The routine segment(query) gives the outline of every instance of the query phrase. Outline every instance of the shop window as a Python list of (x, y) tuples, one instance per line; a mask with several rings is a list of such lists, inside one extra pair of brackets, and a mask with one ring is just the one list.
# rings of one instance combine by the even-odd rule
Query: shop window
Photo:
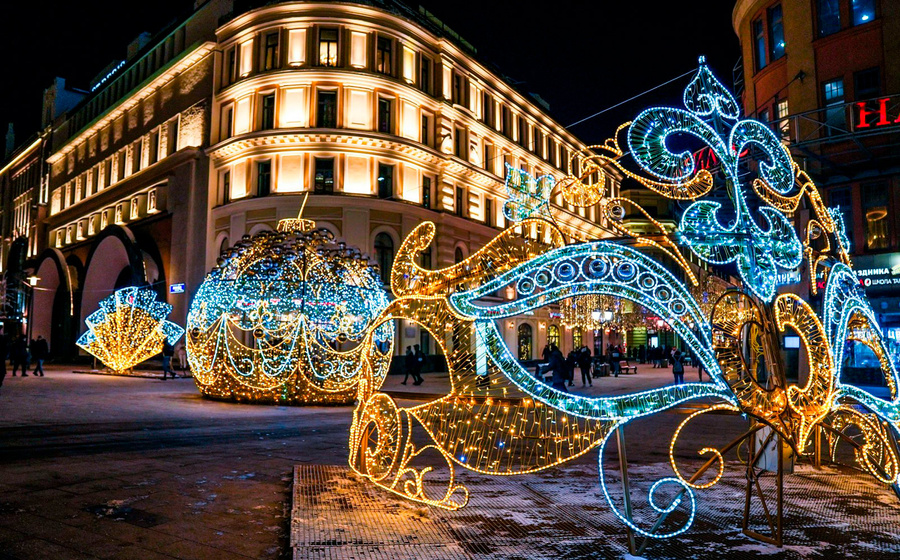
[(533, 353), (533, 331), (531, 326), (526, 323), (521, 323), (518, 328), (518, 356), (519, 360), (531, 360)]
[(838, 32), (841, 28), (840, 11), (839, 0), (816, 0), (818, 36), (823, 37)]
[(866, 247), (870, 250), (877, 250), (888, 249), (890, 234), (888, 215), (888, 196), (889, 190), (884, 182), (878, 182), (862, 186), (861, 198), (863, 205), (863, 211), (865, 219)]
[(550, 325), (547, 329), (547, 344), (552, 347), (553, 346), (559, 347), (560, 343), (560, 328), (556, 325)]
[(334, 190), (334, 158), (315, 158), (314, 192), (318, 194), (331, 194)]

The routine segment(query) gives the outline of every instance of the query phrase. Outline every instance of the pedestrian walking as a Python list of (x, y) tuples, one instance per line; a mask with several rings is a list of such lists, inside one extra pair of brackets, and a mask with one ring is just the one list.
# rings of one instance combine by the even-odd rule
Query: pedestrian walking
[(567, 355), (565, 361), (565, 365), (567, 377), (569, 386), (574, 386), (574, 372), (576, 365), (576, 354), (574, 350), (571, 350)]
[(163, 369), (163, 380), (166, 380), (167, 374), (171, 374), (172, 378), (176, 378), (176, 374), (171, 368), (171, 360), (174, 353), (174, 347), (166, 340), (164, 340), (162, 352), (163, 357), (162, 361)]
[(184, 376), (186, 376), (187, 369), (188, 367), (188, 363), (185, 343), (183, 341), (179, 341), (179, 342), (176, 346), (175, 354), (178, 360), (179, 366)]
[(675, 381), (675, 385), (684, 384), (684, 370), (683, 357), (680, 350), (676, 350), (672, 357), (673, 373)]
[(420, 348), (419, 344), (414, 344), (414, 350), (415, 360), (414, 375), (415, 379), (413, 385), (421, 385), (424, 381), (421, 373), (424, 367), (425, 355)]
[(404, 379), (400, 384), (406, 385), (410, 376), (412, 376), (414, 382), (416, 379), (414, 372), (415, 371), (416, 359), (411, 346), (407, 346), (404, 358)]
[(549, 357), (548, 361), (549, 363), (548, 369), (553, 370), (552, 383), (552, 387), (562, 392), (567, 393), (568, 391), (566, 387), (567, 375), (565, 370), (564, 357), (556, 345), (551, 345)]
[(13, 367), (12, 372), (12, 377), (16, 377), (16, 371), (21, 367), (21, 377), (27, 377), (28, 362), (27, 364), (28, 356), (27, 342), (24, 335), (18, 335), (15, 339), (12, 344), (10, 355)]
[(620, 347), (617, 345), (612, 348), (610, 355), (610, 361), (612, 368), (614, 376), (618, 378), (621, 366), (621, 360), (622, 356)]
[(32, 357), (35, 361), (34, 375), (44, 377), (43, 363), (49, 356), (49, 349), (47, 341), (40, 335), (38, 335), (37, 339), (32, 342), (31, 347), (31, 353)]
[(588, 386), (592, 386), (591, 365), (591, 354), (587, 346), (582, 346), (578, 354), (578, 361), (581, 372), (582, 384), (583, 387)]

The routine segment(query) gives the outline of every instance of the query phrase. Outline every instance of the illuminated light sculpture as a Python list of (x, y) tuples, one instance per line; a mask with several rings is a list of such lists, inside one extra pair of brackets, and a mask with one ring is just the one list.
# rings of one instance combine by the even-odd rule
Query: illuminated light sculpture
[(119, 290), (100, 302), (99, 309), (85, 319), (88, 329), (77, 341), (77, 345), (98, 359), (107, 367), (116, 372), (123, 372), (162, 352), (164, 341), (174, 346), (184, 333), (184, 329), (166, 319), (173, 306), (157, 300), (157, 293), (150, 288), (128, 287)]
[[(739, 105), (701, 60), (700, 68), (685, 90), (682, 108), (651, 108), (617, 130), (616, 137), (574, 156), (570, 175), (556, 183), (507, 167), (507, 216), (514, 224), (465, 261), (443, 270), (422, 270), (415, 257), (431, 243), (436, 227), (426, 222), (411, 232), (399, 250), (390, 279), (395, 298), (372, 323), (350, 438), (350, 467), (375, 484), (410, 499), (451, 510), (465, 505), (469, 492), (455, 480), (455, 470), (460, 467), (486, 474), (513, 475), (548, 468), (598, 448), (600, 486), (615, 515), (632, 531), (648, 538), (672, 537), (688, 530), (695, 516), (696, 492), (714, 485), (725, 470), (724, 454), (745, 442), (754, 450), (757, 434), (788, 444), (800, 458), (816, 458), (822, 433), (835, 461), (838, 446), (851, 445), (859, 468), (896, 487), (900, 481), (897, 438), (900, 427), (900, 382), (872, 310), (850, 266), (846, 233), (838, 213), (825, 207), (814, 183), (795, 164), (777, 136), (763, 123), (740, 118)], [(499, 328), (512, 317), (565, 300), (596, 297), (629, 300), (666, 323), (695, 355), (713, 382), (679, 384), (626, 395), (587, 397), (556, 390), (524, 369), (505, 343)], [(692, 414), (675, 431), (669, 448), (673, 475), (652, 483), (646, 500), (659, 517), (651, 528), (635, 521), (629, 507), (617, 508), (607, 486), (602, 453), (614, 431), (621, 447), (628, 422), (701, 397), (712, 403)], [(380, 390), (378, 326), (395, 320), (417, 323), (433, 335), (447, 359), (451, 386), (449, 394), (418, 406), (402, 407)], [(693, 419), (711, 412), (739, 413), (751, 419), (748, 431), (720, 450), (709, 446), (698, 451), (710, 459), (688, 478), (674, 461), (678, 437)], [(571, 205), (597, 205), (629, 243), (600, 240), (569, 244), (553, 223), (548, 202), (555, 187)], [(610, 167), (667, 198), (691, 202), (673, 229), (655, 221), (635, 201), (606, 197), (601, 173)], [(863, 343), (879, 356), (891, 396), (885, 401), (840, 380), (846, 341)], [(777, 349), (782, 333), (796, 331), (807, 351), (809, 375), (804, 386), (790, 385)], [(825, 288), (819, 312), (796, 295), (776, 293), (777, 272), (799, 272), (813, 287), (824, 276)], [(697, 169), (691, 151), (672, 153), (666, 143), (675, 136), (689, 137), (711, 148), (721, 166), (717, 170)], [(711, 287), (680, 254), (685, 249), (725, 274), (737, 274), (744, 288)], [(650, 233), (632, 230), (625, 219), (628, 204), (656, 228)], [(435, 481), (433, 467), (423, 465), (429, 455), (449, 467), (448, 479)], [(732, 208), (702, 198), (716, 189), (726, 189)], [(759, 477), (755, 459), (747, 459), (748, 513), (751, 487)], [(794, 215), (804, 199), (813, 212), (808, 224)], [(774, 539), (745, 529), (746, 534), (780, 544), (780, 533), (769, 518)], [(680, 508), (684, 521), (673, 527), (669, 515)], [(617, 136), (625, 130), (629, 152), (622, 151)], [(662, 486), (674, 487), (675, 495), (665, 503)], [(700, 481), (704, 473), (717, 463), (712, 480)], [(649, 255), (667, 255), (667, 266)], [(761, 154), (756, 165), (747, 165), (754, 154)], [(503, 301), (490, 297), (498, 292), (509, 296)], [(631, 160), (641, 172), (624, 167)]]
[[(209, 397), (249, 402), (299, 404), (346, 404), (356, 399), (356, 385), (363, 360), (361, 342), (373, 320), (389, 302), (377, 271), (359, 251), (336, 242), (326, 228), (316, 228), (313, 221), (299, 218), (280, 221), (278, 230), (245, 237), (232, 248), (225, 251), (196, 294), (188, 316), (187, 353), (200, 392)], [(389, 370), (393, 328), (384, 323), (372, 335), (377, 349), (369, 355), (375, 376), (383, 377)]]

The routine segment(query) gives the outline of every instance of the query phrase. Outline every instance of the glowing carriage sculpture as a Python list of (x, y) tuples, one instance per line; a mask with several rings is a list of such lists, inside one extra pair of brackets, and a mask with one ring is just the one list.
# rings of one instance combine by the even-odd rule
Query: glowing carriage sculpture
[[(556, 185), (550, 176), (536, 179), (509, 167), (507, 217), (516, 223), (467, 260), (439, 271), (423, 270), (415, 264), (417, 255), (431, 243), (435, 229), (431, 223), (420, 224), (401, 245), (390, 278), (395, 298), (372, 324), (378, 326), (397, 320), (416, 322), (434, 336), (447, 358), (451, 384), (450, 394), (422, 405), (402, 407), (379, 389), (384, 378), (376, 372), (381, 350), (373, 337), (367, 342), (372, 369), (363, 369), (350, 439), (350, 467), (370, 481), (404, 497), (449, 510), (465, 506), (469, 492), (453, 477), (456, 466), (493, 475), (514, 475), (552, 467), (599, 447), (601, 487), (615, 515), (632, 531), (655, 539), (685, 532), (694, 518), (696, 490), (713, 486), (723, 474), (725, 452), (746, 441), (754, 457), (774, 439), (791, 447), (800, 456), (816, 455), (821, 434), (826, 433), (832, 453), (842, 442), (851, 445), (859, 468), (896, 487), (900, 470), (896, 441), (900, 420), (898, 378), (872, 311), (850, 266), (847, 237), (839, 213), (825, 207), (815, 185), (795, 164), (777, 136), (765, 124), (740, 118), (738, 103), (701, 61), (700, 69), (683, 93), (684, 108), (650, 108), (618, 129), (615, 137), (576, 156), (572, 174)], [(669, 386), (622, 396), (589, 398), (556, 391), (523, 369), (504, 342), (496, 322), (561, 300), (593, 293), (630, 300), (665, 320), (695, 354), (713, 382)], [(673, 474), (654, 483), (647, 498), (660, 517), (654, 528), (643, 528), (633, 521), (627, 499), (624, 512), (615, 506), (606, 485), (602, 457), (607, 441), (630, 421), (702, 397), (714, 402), (688, 417), (674, 433), (672, 448), (685, 425), (701, 414), (724, 410), (749, 416), (751, 429), (723, 449), (701, 449), (712, 458), (690, 478), (683, 476), (670, 452)], [(632, 242), (630, 246), (601, 240), (569, 245), (553, 221), (547, 201), (555, 188), (576, 207), (599, 205), (612, 227)], [(603, 172), (610, 166), (665, 198), (692, 202), (683, 212), (676, 232), (669, 233), (645, 210), (627, 198), (605, 198)], [(863, 342), (879, 356), (891, 395), (887, 401), (839, 381), (846, 340)], [(713, 266), (729, 266), (745, 287), (726, 291), (713, 306), (697, 300), (679, 276), (696, 285), (696, 276), (682, 254), (686, 249)], [(789, 385), (777, 349), (778, 336), (790, 327), (800, 335), (809, 357), (809, 378), (804, 386)], [(793, 294), (777, 294), (775, 276), (779, 270), (800, 271), (816, 294), (816, 281), (825, 279), (821, 314)], [(690, 152), (672, 153), (666, 145), (674, 135), (686, 135), (705, 144), (721, 164), (719, 170), (698, 169)], [(429, 485), (433, 468), (416, 466), (429, 454), (449, 467), (449, 477), (435, 494)], [(655, 235), (633, 232), (624, 220), (627, 206), (659, 227)], [(668, 529), (664, 519), (678, 507), (686, 508), (687, 521)], [(812, 218), (795, 228), (791, 221), (801, 204), (811, 209)], [(514, 299), (493, 304), (483, 297), (513, 288)], [(658, 503), (662, 485), (674, 485), (676, 494), (667, 505)], [(774, 537), (754, 536), (781, 543), (781, 521), (768, 518)], [(728, 192), (732, 207), (704, 198), (720, 190)], [(647, 248), (675, 263), (677, 274), (647, 254)], [(757, 477), (755, 460), (747, 458), (748, 484)], [(701, 483), (701, 474), (717, 463), (718, 473)], [(643, 173), (624, 167), (629, 156)], [(747, 164), (751, 154), (761, 154), (755, 167)], [(523, 240), (523, 230), (544, 241)], [(424, 431), (425, 445), (413, 432)], [(618, 141), (625, 134), (628, 152)]]
[[(364, 364), (377, 380), (386, 375), (390, 364), (391, 325), (382, 325), (369, 333), (371, 322), (389, 301), (377, 271), (359, 251), (336, 241), (326, 228), (317, 228), (314, 221), (299, 218), (280, 221), (277, 232), (266, 231), (243, 239), (224, 253), (197, 292), (188, 315), (187, 353), (196, 383), (204, 396), (249, 402), (295, 404), (347, 404), (356, 399), (356, 382)], [(359, 343), (367, 333), (376, 346), (369, 350), (367, 363), (363, 358), (363, 348)]]

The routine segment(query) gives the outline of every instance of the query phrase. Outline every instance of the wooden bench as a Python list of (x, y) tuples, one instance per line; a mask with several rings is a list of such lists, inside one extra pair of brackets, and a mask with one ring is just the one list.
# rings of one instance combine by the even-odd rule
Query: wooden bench
[(633, 366), (629, 365), (627, 361), (620, 361), (620, 372), (623, 374), (637, 374), (637, 366)]

